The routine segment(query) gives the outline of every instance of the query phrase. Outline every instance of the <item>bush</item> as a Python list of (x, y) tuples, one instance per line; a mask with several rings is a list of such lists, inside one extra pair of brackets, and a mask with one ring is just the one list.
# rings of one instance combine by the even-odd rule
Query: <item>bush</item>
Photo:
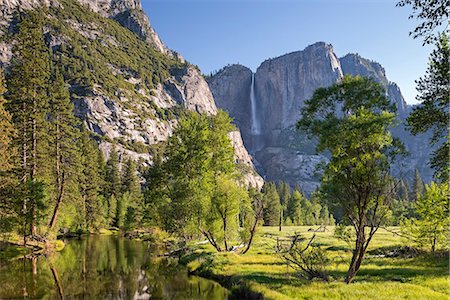
[(326, 252), (318, 246), (313, 245), (315, 234), (309, 241), (305, 247), (304, 242), (306, 240), (299, 235), (295, 235), (291, 239), (290, 243), (283, 243), (278, 240), (277, 241), (276, 251), (287, 264), (299, 272), (300, 277), (309, 280), (316, 278), (328, 282), (329, 278), (328, 272), (326, 268), (331, 261)]

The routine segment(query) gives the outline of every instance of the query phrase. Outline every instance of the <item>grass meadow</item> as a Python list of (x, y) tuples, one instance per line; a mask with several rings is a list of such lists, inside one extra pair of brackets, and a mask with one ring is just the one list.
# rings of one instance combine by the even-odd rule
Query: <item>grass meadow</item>
[(380, 255), (405, 245), (405, 241), (401, 237), (391, 232), (399, 232), (399, 228), (391, 227), (384, 229), (379, 229), (370, 245), (360, 270), (355, 278), (354, 283), (348, 285), (343, 282), (351, 257), (351, 246), (333, 236), (334, 228), (328, 225), (326, 232), (316, 232), (315, 244), (323, 247), (332, 258), (332, 262), (328, 267), (332, 279), (329, 283), (318, 281), (308, 281), (300, 278), (297, 273), (284, 262), (275, 252), (276, 238), (282, 239), (295, 233), (301, 233), (309, 239), (314, 233), (308, 231), (309, 226), (282, 227), (281, 233), (277, 227), (260, 227), (258, 235), (250, 251), (243, 256), (236, 253), (215, 253), (211, 247), (206, 245), (197, 246), (195, 252), (188, 257), (188, 267), (195, 273), (206, 274), (232, 288), (244, 284), (250, 291), (263, 294), (264, 299), (406, 299), (450, 299), (449, 258), (447, 252), (434, 256), (425, 252), (412, 257), (380, 257)]

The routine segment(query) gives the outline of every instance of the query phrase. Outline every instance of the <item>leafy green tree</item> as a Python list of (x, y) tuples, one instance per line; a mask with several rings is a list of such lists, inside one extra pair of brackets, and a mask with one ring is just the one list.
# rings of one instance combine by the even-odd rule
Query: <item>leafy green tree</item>
[(185, 118), (180, 119), (179, 123), (172, 136), (167, 142), (167, 146), (165, 155), (164, 170), (166, 176), (167, 193), (165, 194), (167, 202), (163, 203), (163, 212), (166, 217), (163, 219), (165, 229), (171, 232), (177, 232), (185, 236), (197, 231), (203, 226), (203, 222), (207, 206), (212, 189), (213, 171), (211, 168), (212, 150), (209, 140), (210, 134), (208, 117), (204, 115), (191, 114)]
[(61, 204), (70, 192), (69, 188), (77, 185), (78, 181), (78, 172), (81, 167), (80, 163), (81, 157), (77, 146), (80, 135), (79, 127), (79, 120), (74, 116), (73, 111), (74, 107), (70, 100), (70, 96), (68, 88), (62, 76), (57, 68), (54, 68), (53, 73), (52, 80), (49, 91), (49, 107), (47, 115), (49, 126), (48, 126), (50, 150), (50, 157), (52, 161), (52, 178), (54, 178), (55, 194), (55, 203), (53, 212), (49, 226), (51, 230), (55, 227)]
[(433, 152), (430, 162), (435, 171), (435, 177), (442, 181), (448, 181), (449, 166), (448, 161), (448, 153), (450, 152), (448, 124), (449, 114), (448, 104), (450, 101), (450, 63), (450, 49), (447, 35), (442, 32), (436, 44), (436, 49), (431, 53), (428, 68), (425, 75), (417, 81), (417, 90), (419, 94), (416, 98), (420, 103), (413, 111), (407, 119), (409, 129), (414, 134), (432, 131), (431, 144), (440, 146)]
[(450, 13), (448, 0), (402, 0), (397, 3), (397, 7), (411, 6), (412, 12), (409, 17), (409, 19), (416, 19), (421, 21), (416, 28), (410, 33), (415, 39), (420, 37), (424, 39), (424, 44), (428, 44), (434, 42), (436, 38), (435, 33), (436, 29), (443, 25), (447, 25)]
[(206, 221), (205, 228), (203, 233), (214, 247), (219, 251), (222, 251), (221, 244), (224, 246), (223, 250), (227, 251), (230, 250), (230, 242), (237, 237), (239, 226), (239, 218), (238, 218), (241, 206), (240, 204), (247, 202), (248, 194), (243, 188), (239, 187), (234, 179), (221, 175), (216, 180), (208, 214), (206, 216)]
[[(39, 183), (43, 181), (42, 166), (48, 165), (44, 160), (49, 157), (44, 155), (47, 141), (46, 137), (47, 129), (45, 118), (47, 111), (47, 95), (50, 69), (49, 64), (49, 50), (44, 41), (42, 14), (37, 11), (28, 11), (20, 15), (19, 31), (13, 52), (13, 56), (7, 82), (8, 90), (8, 109), (12, 115), (12, 119), (17, 132), (14, 142), (20, 152), (20, 178), (22, 185), (22, 189), (32, 188), (34, 191), (38, 185), (40, 189), (45, 187)], [(22, 209), (25, 221), (29, 227), (31, 235), (36, 235), (38, 215), (37, 207), (41, 204), (36, 202), (42, 197), (33, 197), (29, 198), (25, 195), (43, 194), (29, 191), (19, 194), (23, 195), (22, 202)], [(30, 210), (31, 218), (25, 217)]]
[(308, 133), (309, 137), (316, 137), (318, 141), (317, 152), (329, 151), (331, 157), (324, 170), (320, 192), (330, 203), (343, 209), (347, 218), (355, 229), (356, 240), (350, 265), (345, 279), (345, 283), (350, 283), (360, 268), (365, 253), (375, 233), (385, 218), (388, 204), (392, 196), (388, 188), (390, 180), (390, 160), (398, 151), (389, 129), (393, 124), (395, 117), (393, 106), (386, 97), (383, 87), (367, 78), (345, 76), (342, 81), (327, 88), (320, 88), (315, 91), (311, 99), (306, 101), (306, 105), (302, 111), (302, 117), (297, 126)]
[(282, 209), (279, 195), (277, 191), (276, 184), (272, 182), (265, 184), (263, 188), (264, 216), (264, 225), (270, 226), (274, 226), (279, 225), (279, 219)]
[(213, 117), (209, 118), (209, 142), (212, 148), (212, 158), (210, 162), (210, 168), (216, 174), (228, 174), (237, 176), (236, 169), (236, 164), (234, 158), (234, 149), (228, 136), (229, 132), (236, 130), (235, 126), (231, 123), (231, 119), (226, 112), (219, 110), (217, 114)]
[(433, 254), (438, 249), (448, 247), (448, 238), (450, 222), (450, 213), (449, 209), (450, 205), (449, 194), (449, 186), (445, 183), (437, 184), (433, 182), (427, 186), (426, 185), (424, 194), (420, 196), (416, 203), (418, 218), (414, 219), (405, 220), (402, 227), (403, 232), (411, 236), (414, 242), (420, 246), (429, 246)]

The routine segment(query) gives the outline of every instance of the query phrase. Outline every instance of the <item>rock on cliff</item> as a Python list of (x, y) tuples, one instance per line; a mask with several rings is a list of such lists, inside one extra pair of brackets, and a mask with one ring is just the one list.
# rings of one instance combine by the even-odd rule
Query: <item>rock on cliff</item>
[[(266, 180), (278, 181), (283, 179), (292, 185), (299, 184), (308, 193), (312, 192), (318, 184), (320, 176), (316, 171), (316, 165), (328, 159), (324, 156), (315, 154), (315, 144), (300, 133), (295, 130), (295, 124), (300, 117), (300, 112), (305, 102), (317, 88), (330, 86), (346, 74), (353, 75), (368, 76), (384, 85), (388, 96), (397, 106), (401, 123), (411, 110), (405, 102), (398, 86), (387, 79), (384, 68), (379, 64), (354, 54), (349, 54), (341, 58), (337, 57), (331, 45), (322, 42), (318, 42), (299, 51), (268, 60), (262, 63), (256, 71), (254, 84), (256, 108), (256, 117), (261, 125), (261, 132), (257, 135), (251, 132), (252, 114), (250, 101), (251, 70), (243, 66), (233, 65), (225, 67), (207, 80), (219, 107), (229, 112), (242, 132), (244, 143), (253, 155), (256, 164)], [(416, 166), (426, 179), (431, 178), (431, 170), (424, 163), (430, 150), (424, 137), (414, 137), (404, 130), (404, 126), (401, 124), (392, 131), (404, 141), (412, 156), (397, 165), (398, 175), (410, 178)]]
[[(177, 118), (181, 110), (185, 109), (210, 115), (217, 114), (217, 108), (208, 85), (197, 68), (187, 63), (176, 54), (166, 48), (152, 28), (148, 19), (142, 9), (140, 0), (47, 0), (43, 1), (31, 0), (0, 0), (0, 29), (14, 31), (14, 11), (36, 8), (42, 4), (48, 7), (46, 19), (54, 20), (45, 27), (46, 42), (53, 49), (52, 54), (63, 59), (66, 70), (78, 70), (75, 72), (64, 74), (70, 85), (71, 96), (75, 106), (75, 113), (98, 138), (102, 150), (107, 158), (114, 140), (121, 155), (125, 155), (151, 164), (151, 149), (153, 145), (165, 140), (170, 136), (177, 123)], [(238, 131), (229, 135), (235, 149), (237, 159), (241, 164), (246, 165), (245, 182), (251, 185), (261, 187), (262, 179), (255, 171)], [(14, 38), (13, 34), (0, 42), (0, 49), (4, 50), (0, 56), (0, 66), (8, 67)], [(130, 53), (130, 46), (140, 50)], [(113, 19), (122, 25), (110, 21), (106, 23), (106, 19)], [(96, 57), (90, 60), (91, 55)]]

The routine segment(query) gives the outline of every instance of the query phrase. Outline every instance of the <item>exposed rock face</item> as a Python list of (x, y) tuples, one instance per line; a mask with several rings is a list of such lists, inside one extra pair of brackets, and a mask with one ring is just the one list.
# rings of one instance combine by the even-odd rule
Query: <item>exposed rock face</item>
[(183, 104), (187, 109), (201, 113), (202, 112), (213, 115), (217, 113), (217, 108), (208, 85), (199, 71), (199, 70), (193, 67), (188, 67), (188, 68), (179, 70), (174, 74), (174, 78), (169, 80), (165, 84), (165, 86), (172, 98), (176, 101)]
[(261, 121), (265, 146), (275, 146), (277, 143), (277, 139), (281, 131), (294, 125), (298, 121), (300, 109), (304, 106), (304, 101), (309, 98), (318, 87), (328, 86), (334, 83), (342, 77), (342, 72), (339, 62), (332, 49), (331, 45), (320, 42), (310, 46), (303, 50), (265, 61), (261, 65), (257, 70), (255, 77), (255, 85), (257, 105), (257, 113)]
[(252, 158), (249, 154), (244, 145), (241, 135), (239, 131), (234, 131), (229, 133), (229, 137), (235, 150), (235, 157), (236, 161), (241, 168), (245, 168), (244, 172), (242, 172), (244, 176), (242, 180), (244, 184), (250, 187), (253, 187), (257, 189), (261, 189), (264, 183), (264, 181), (260, 175), (256, 172), (253, 166)]
[[(397, 106), (401, 123), (409, 113), (411, 109), (405, 102), (398, 86), (387, 79), (383, 67), (379, 64), (361, 57), (356, 54), (349, 54), (339, 59), (334, 53), (331, 45), (320, 42), (307, 47), (302, 51), (295, 52), (262, 62), (255, 75), (256, 110), (262, 129), (261, 134), (256, 136), (250, 131), (251, 118), (250, 99), (251, 71), (243, 66), (227, 66), (207, 80), (219, 107), (229, 112), (242, 132), (244, 143), (253, 155), (255, 163), (266, 180), (286, 181), (293, 185), (298, 184), (308, 193), (312, 192), (319, 183), (320, 176), (316, 172), (316, 165), (327, 160), (325, 156), (315, 154), (315, 144), (300, 133), (295, 130), (295, 125), (299, 118), (301, 109), (317, 88), (330, 86), (347, 74), (371, 77), (385, 86), (389, 99)], [(427, 181), (431, 176), (431, 171), (425, 163), (431, 150), (423, 136), (412, 137), (401, 124), (393, 130), (394, 135), (401, 138), (412, 155), (397, 164), (398, 175), (408, 178), (412, 177), (416, 166)]]
[(94, 11), (106, 17), (112, 18), (116, 20), (121, 24), (155, 47), (159, 51), (169, 54), (171, 52), (161, 41), (157, 34), (150, 25), (150, 21), (142, 9), (141, 0), (77, 0), (82, 3), (89, 6)]
[[(183, 58), (177, 53), (168, 49), (161, 41), (157, 34), (150, 25), (150, 21), (142, 8), (141, 0), (76, 0), (82, 4), (89, 6), (93, 11), (98, 13), (104, 17), (106, 17), (114, 19), (146, 41), (153, 46), (159, 51), (183, 60)], [(0, 19), (5, 18), (7, 20), (16, 9), (22, 10), (31, 9), (41, 5), (49, 6), (50, 5), (59, 5), (58, 0), (0, 0)], [(0, 26), (7, 23), (0, 23)]]
[(207, 79), (210, 88), (216, 101), (217, 106), (229, 112), (233, 112), (232, 116), (236, 124), (240, 129), (245, 141), (250, 141), (251, 131), (250, 105), (249, 101), (252, 72), (249, 68), (239, 65), (232, 65), (225, 68), (214, 76)]
[[(73, 92), (73, 101), (75, 105), (75, 114), (83, 120), (89, 130), (101, 136), (100, 147), (107, 159), (112, 148), (112, 140), (118, 141), (116, 148), (121, 156), (127, 156), (151, 165), (152, 157), (145, 147), (164, 141), (171, 135), (177, 123), (177, 110), (184, 109), (215, 116), (217, 108), (208, 85), (198, 69), (187, 63), (175, 70), (167, 70), (170, 74), (168, 78), (150, 91), (140, 86), (142, 79), (137, 77), (133, 73), (112, 65), (105, 59), (99, 56), (100, 63), (108, 66), (112, 75), (123, 77), (124, 86), (131, 86), (127, 89), (118, 87), (113, 96), (102, 88), (101, 82), (94, 86), (84, 87), (82, 92)], [(98, 14), (100, 18), (112, 18), (137, 35), (159, 51), (182, 62), (181, 56), (167, 49), (150, 26), (149, 20), (143, 11), (140, 0), (76, 0)], [(255, 171), (250, 157), (244, 146), (239, 131), (230, 133), (230, 139), (235, 149), (235, 156), (240, 165), (245, 166), (244, 183), (261, 188), (263, 180)], [(62, 6), (63, 1), (51, 0), (0, 0), (0, 27), (0, 31), (7, 28), (15, 10), (31, 9), (41, 4)], [(121, 46), (113, 37), (106, 34), (95, 24), (80, 24), (77, 20), (67, 19), (63, 25), (70, 27), (89, 42), (107, 41), (109, 45), (119, 48)], [(0, 66), (7, 65), (11, 57), (13, 40), (0, 42)], [(68, 41), (66, 36), (49, 36), (47, 41), (51, 47), (58, 47)], [(72, 86), (71, 90), (77, 90), (80, 86)], [(142, 151), (134, 150), (139, 147)]]
[(373, 78), (374, 80), (383, 84), (386, 89), (389, 98), (392, 102), (396, 104), (398, 113), (401, 118), (405, 118), (409, 115), (410, 109), (406, 103), (404, 99), (398, 86), (394, 83), (389, 81), (386, 77), (385, 71), (383, 67), (378, 63), (364, 58), (357, 54), (348, 54), (340, 59), (342, 69), (344, 73), (349, 75), (356, 76), (356, 75)]

